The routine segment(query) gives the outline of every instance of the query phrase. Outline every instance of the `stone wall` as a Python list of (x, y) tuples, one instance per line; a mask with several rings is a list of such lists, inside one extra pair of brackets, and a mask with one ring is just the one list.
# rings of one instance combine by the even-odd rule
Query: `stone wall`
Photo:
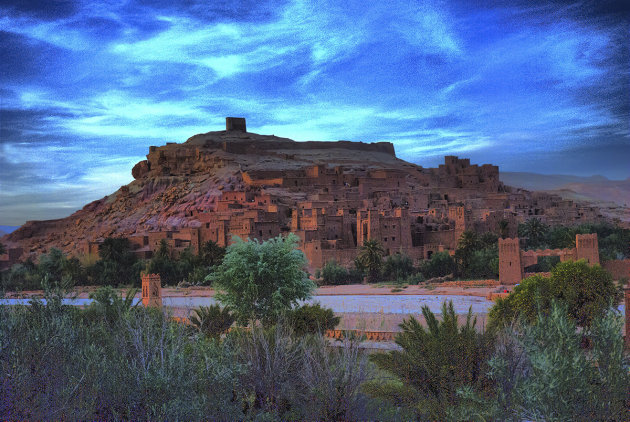
[(630, 279), (630, 259), (626, 259), (624, 260), (618, 260), (602, 261), (602, 267), (606, 270), (612, 274), (614, 280)]

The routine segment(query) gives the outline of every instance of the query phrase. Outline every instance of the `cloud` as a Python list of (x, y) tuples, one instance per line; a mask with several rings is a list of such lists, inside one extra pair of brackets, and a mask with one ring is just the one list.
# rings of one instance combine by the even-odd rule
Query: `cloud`
[(533, 6), (526, 0), (514, 2), (411, 1), (403, 0), (375, 3), (289, 0), (281, 3), (264, 1), (229, 2), (124, 0), (103, 2), (0, 2), (0, 153), (0, 215), (13, 221), (45, 214), (46, 209), (66, 210), (106, 195), (130, 178), (130, 167), (146, 153), (148, 146), (184, 140), (195, 134), (222, 129), (224, 116), (246, 116), (250, 130), (303, 140), (393, 141), (399, 156), (425, 166), (438, 164), (446, 154), (469, 155), (474, 162), (496, 163), (506, 170), (536, 169), (541, 172), (593, 172), (615, 177), (628, 177), (628, 165), (618, 158), (628, 145), (630, 102), (628, 95), (630, 52), (627, 42), (627, 8), (609, 1), (576, 3), (562, 0)]

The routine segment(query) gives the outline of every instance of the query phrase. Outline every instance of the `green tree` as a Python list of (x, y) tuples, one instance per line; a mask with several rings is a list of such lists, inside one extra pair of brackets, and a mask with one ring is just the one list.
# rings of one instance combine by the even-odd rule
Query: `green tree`
[(215, 267), (221, 263), (226, 253), (226, 249), (220, 246), (216, 243), (212, 241), (207, 241), (201, 246), (199, 254), (200, 259), (203, 264), (209, 267)]
[(360, 249), (357, 259), (361, 266), (367, 270), (369, 282), (375, 282), (379, 281), (383, 264), (384, 249), (378, 240), (368, 240), (363, 243)]
[(544, 243), (548, 232), (549, 232), (549, 226), (545, 224), (538, 218), (535, 217), (528, 220), (523, 223), (519, 224), (518, 231), (519, 237), (523, 237), (527, 238), (527, 245), (531, 248), (537, 248), (542, 247)]
[(297, 303), (310, 297), (315, 286), (307, 277), (303, 269), (306, 264), (305, 256), (297, 247), (299, 238), (292, 233), (285, 237), (280, 236), (261, 243), (257, 240), (244, 241), (237, 237), (234, 238), (234, 243), (228, 247), (223, 261), (209, 277), (220, 291), (216, 296), (221, 303), (230, 308), (240, 323), (260, 321), (267, 326), (274, 322)]
[(4, 254), (6, 253), (6, 249), (4, 245), (5, 244), (0, 243), (0, 255)]
[(564, 302), (567, 306), (569, 316), (580, 326), (589, 326), (594, 318), (602, 317), (612, 304), (616, 304), (621, 297), (621, 289), (615, 285), (609, 273), (598, 265), (589, 266), (584, 259), (576, 262), (570, 261), (563, 262), (554, 267), (549, 278), (537, 275), (524, 279), (508, 297), (494, 305), (489, 312), (490, 325), (494, 327), (502, 327), (519, 317), (531, 323), (536, 320), (539, 308), (546, 313), (550, 312), (552, 300)]
[(455, 260), (457, 264), (458, 273), (461, 275), (466, 275), (468, 269), (474, 252), (482, 248), (482, 243), (476, 232), (471, 230), (466, 230), (460, 236), (455, 254)]
[(442, 318), (440, 322), (426, 305), (421, 309), (427, 325), (425, 329), (419, 321), (412, 317), (401, 324), (402, 331), (396, 338), (396, 342), (403, 350), (372, 354), (371, 360), (380, 368), (396, 375), (398, 382), (389, 384), (371, 384), (365, 387), (368, 393), (373, 396), (391, 400), (413, 408), (420, 420), (445, 420), (446, 410), (457, 403), (457, 389), (464, 386), (472, 386), (480, 390), (486, 389), (485, 363), (489, 355), (489, 343), (486, 337), (475, 329), (476, 321), (470, 309), (464, 326), (458, 327), (458, 320), (451, 301), (448, 305), (445, 301), (442, 306)]
[(425, 260), (420, 266), (420, 270), (423, 275), (428, 278), (441, 277), (451, 274), (455, 271), (456, 266), (455, 262), (448, 252), (444, 251), (445, 252), (438, 252), (433, 254), (429, 260)]
[(116, 286), (124, 284), (133, 284), (139, 287), (140, 281), (139, 275), (141, 270), (136, 257), (131, 249), (131, 245), (127, 238), (107, 238), (99, 246), (99, 259), (88, 271), (95, 283), (99, 285), (109, 285)]
[(388, 256), (383, 266), (383, 275), (387, 280), (398, 281), (404, 280), (414, 272), (413, 262), (409, 256), (399, 253)]
[(160, 246), (147, 264), (147, 272), (150, 273), (160, 274), (163, 285), (175, 285), (182, 281), (184, 276), (182, 272), (180, 263), (172, 257), (171, 249), (165, 239), (160, 240)]

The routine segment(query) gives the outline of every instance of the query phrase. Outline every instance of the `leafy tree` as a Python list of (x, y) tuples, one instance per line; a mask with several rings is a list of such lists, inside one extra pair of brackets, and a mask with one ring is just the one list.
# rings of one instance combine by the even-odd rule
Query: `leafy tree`
[(467, 268), (463, 271), (465, 276), (475, 278), (497, 278), (498, 276), (499, 263), (498, 252), (498, 247), (495, 245), (492, 247), (479, 250), (473, 252)]
[(340, 323), (340, 317), (335, 316), (333, 310), (328, 308), (322, 308), (318, 302), (317, 304), (311, 305), (305, 304), (288, 312), (287, 317), (287, 322), (292, 328), (295, 335), (300, 337), (309, 334), (322, 334), (327, 330), (332, 330)]
[(425, 260), (420, 266), (420, 270), (423, 275), (428, 278), (441, 277), (454, 273), (456, 267), (455, 262), (448, 252), (444, 251), (445, 252), (438, 252), (433, 254), (429, 260)]
[(402, 281), (412, 274), (414, 270), (413, 262), (409, 256), (399, 253), (388, 256), (383, 266), (383, 275), (386, 279), (396, 281)]
[(538, 248), (543, 246), (546, 236), (549, 230), (549, 226), (545, 224), (538, 218), (535, 217), (528, 220), (523, 223), (519, 224), (518, 231), (519, 237), (523, 237), (527, 238), (527, 243), (530, 248)]
[(357, 260), (360, 265), (367, 270), (369, 282), (375, 282), (379, 281), (381, 271), (383, 264), (384, 249), (378, 240), (366, 240), (361, 247), (357, 259)]
[(373, 396), (389, 399), (414, 408), (419, 419), (444, 420), (447, 408), (457, 403), (457, 389), (463, 386), (473, 386), (480, 389), (485, 388), (485, 363), (489, 355), (488, 339), (475, 330), (476, 321), (470, 309), (464, 326), (458, 328), (458, 321), (452, 302), (447, 305), (446, 300), (442, 306), (442, 320), (439, 321), (426, 305), (421, 309), (427, 325), (426, 330), (419, 321), (412, 317), (401, 324), (402, 331), (396, 338), (396, 343), (403, 349), (371, 355), (371, 359), (378, 367), (394, 374), (401, 383), (385, 385), (371, 385), (367, 387), (368, 393)]
[(191, 322), (200, 332), (209, 337), (217, 339), (223, 334), (227, 332), (232, 325), (235, 319), (232, 315), (227, 307), (222, 309), (220, 306), (215, 304), (207, 307), (203, 306), (194, 310), (195, 314), (190, 317)]
[(349, 281), (349, 275), (347, 270), (343, 267), (338, 264), (333, 260), (327, 262), (321, 270), (320, 275), (325, 285), (336, 285), (343, 284)]
[(531, 323), (536, 320), (539, 308), (548, 314), (553, 300), (564, 302), (567, 306), (569, 316), (580, 326), (589, 326), (594, 318), (599, 318), (609, 309), (610, 305), (616, 303), (621, 297), (621, 292), (619, 287), (615, 285), (609, 273), (598, 265), (589, 266), (584, 259), (576, 262), (570, 261), (562, 262), (553, 269), (549, 278), (537, 275), (524, 279), (506, 299), (497, 302), (489, 312), (491, 326), (500, 327), (508, 324), (516, 318), (520, 317)]
[(221, 247), (216, 243), (212, 241), (207, 241), (201, 246), (199, 254), (200, 259), (203, 264), (209, 267), (213, 267), (219, 265), (222, 261), (224, 257), (226, 252), (225, 248)]
[(298, 301), (308, 299), (316, 286), (307, 277), (303, 269), (306, 264), (305, 256), (297, 247), (299, 238), (292, 233), (285, 237), (280, 236), (261, 243), (257, 239), (246, 242), (237, 237), (234, 238), (234, 243), (228, 247), (223, 261), (209, 277), (220, 291), (216, 296), (219, 301), (230, 308), (240, 323), (260, 321), (266, 325), (275, 322), (279, 316), (291, 309)]

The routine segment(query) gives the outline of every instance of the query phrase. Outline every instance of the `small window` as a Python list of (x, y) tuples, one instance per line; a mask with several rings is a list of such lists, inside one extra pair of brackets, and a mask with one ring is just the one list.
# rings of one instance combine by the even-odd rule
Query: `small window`
[(388, 239), (386, 236), (384, 239), (384, 242), (387, 242), (388, 240)]
[(392, 237), (392, 241), (395, 241), (397, 239), (394, 237)]
[(208, 223), (206, 223), (206, 228), (209, 228), (210, 224)]

